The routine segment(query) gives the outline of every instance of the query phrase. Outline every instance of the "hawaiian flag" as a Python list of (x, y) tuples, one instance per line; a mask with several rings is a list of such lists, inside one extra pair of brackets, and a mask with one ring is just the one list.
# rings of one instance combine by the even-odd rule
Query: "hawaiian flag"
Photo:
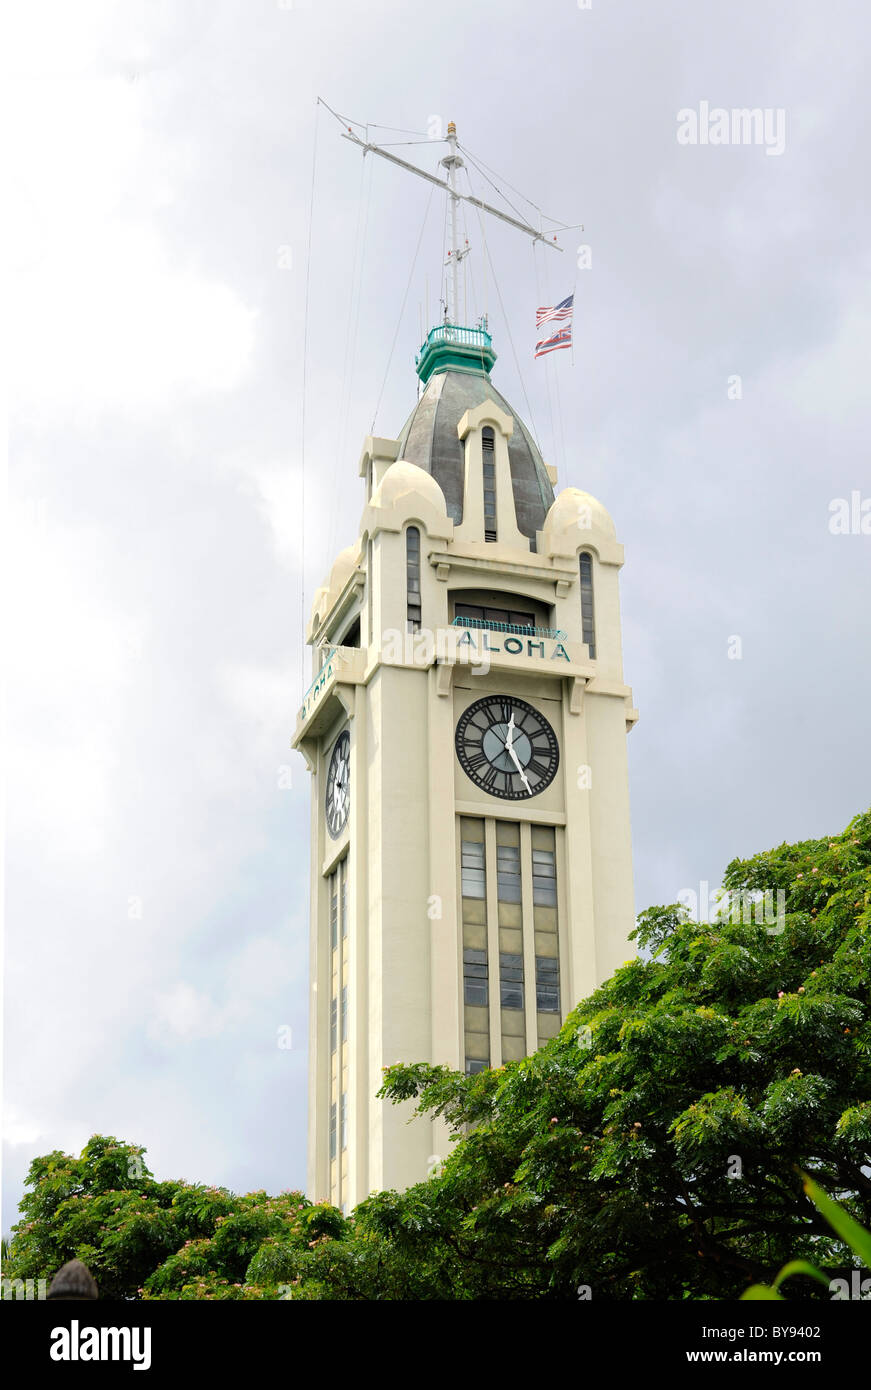
[(570, 348), (572, 344), (572, 330), (570, 324), (550, 337), (537, 342), (534, 357), (538, 358), (561, 348)]
[(555, 306), (551, 307), (539, 307), (536, 312), (536, 328), (540, 328), (545, 322), (560, 322), (571, 321), (573, 310), (573, 294)]

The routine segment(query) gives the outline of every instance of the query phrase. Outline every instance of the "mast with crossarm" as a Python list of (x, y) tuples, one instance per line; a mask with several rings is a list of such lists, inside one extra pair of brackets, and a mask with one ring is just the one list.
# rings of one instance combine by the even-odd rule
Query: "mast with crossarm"
[(460, 266), (469, 250), (459, 245), (458, 214), (460, 202), (465, 202), (483, 212), (488, 213), (529, 236), (532, 240), (559, 251), (565, 249), (557, 243), (555, 235), (548, 236), (528, 222), (513, 216), (469, 193), (460, 192), (457, 186), (457, 175), (464, 162), (459, 153), (455, 123), (450, 121), (447, 130), (448, 154), (439, 162), (447, 171), (447, 180), (442, 179), (401, 158), (376, 143), (361, 139), (349, 126), (342, 134), (365, 154), (373, 153), (445, 190), (449, 197), (451, 246), (448, 251), (447, 264), (450, 270), (446, 322), (455, 326), (460, 324)]

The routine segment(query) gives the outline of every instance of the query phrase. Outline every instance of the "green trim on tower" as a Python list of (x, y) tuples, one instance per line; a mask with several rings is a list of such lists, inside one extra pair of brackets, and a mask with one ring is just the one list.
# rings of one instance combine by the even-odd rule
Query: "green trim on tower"
[(425, 385), (434, 373), (448, 370), (488, 375), (496, 359), (489, 333), (483, 327), (471, 328), (446, 324), (431, 330), (415, 360), (417, 374)]

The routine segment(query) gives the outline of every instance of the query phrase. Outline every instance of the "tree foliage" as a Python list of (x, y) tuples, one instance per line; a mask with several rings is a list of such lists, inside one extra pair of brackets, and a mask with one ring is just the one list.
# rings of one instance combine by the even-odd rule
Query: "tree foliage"
[[(677, 904), (643, 912), (635, 933), (640, 953), (571, 1013), (558, 1036), (529, 1058), (468, 1077), (434, 1065), (403, 1065), (387, 1068), (381, 1095), (393, 1102), (415, 1099), (419, 1113), (446, 1118), (457, 1140), (439, 1172), (406, 1191), (373, 1194), (347, 1219), (328, 1205), (313, 1206), (298, 1194), (235, 1196), (221, 1189), (127, 1177), (132, 1147), (95, 1136), (78, 1161), (57, 1153), (34, 1161), (9, 1260), (14, 1277), (41, 1277), (75, 1254), (91, 1266), (105, 1296), (176, 1298), (430, 1299), (735, 1298), (749, 1284), (768, 1284), (788, 1261), (807, 1261), (833, 1277), (847, 1273), (854, 1257), (803, 1189), (802, 1171), (866, 1227), (871, 1217), (871, 815), (866, 812), (835, 838), (788, 845), (728, 866), (723, 885), (733, 895), (783, 890), (784, 914), (777, 922), (726, 910), (713, 923), (697, 922)], [(811, 1280), (792, 1277), (790, 1297), (826, 1296)]]
[(238, 1197), (225, 1189), (183, 1182), (157, 1182), (143, 1161), (144, 1150), (109, 1137), (94, 1135), (76, 1160), (58, 1151), (33, 1161), (27, 1179), (30, 1190), (21, 1203), (22, 1219), (14, 1229), (3, 1273), (13, 1279), (50, 1278), (65, 1261), (76, 1257), (86, 1262), (97, 1281), (101, 1299), (274, 1299), (285, 1295), (282, 1285), (288, 1250), (309, 1249), (309, 1242), (339, 1233), (345, 1223), (341, 1215), (328, 1205), (313, 1205), (300, 1193), (288, 1192), (274, 1198), (261, 1191)]
[[(469, 1077), (425, 1065), (391, 1067), (382, 1093), (395, 1102), (415, 1098), (419, 1112), (447, 1117), (459, 1139), (439, 1175), (401, 1194), (380, 1193), (357, 1208), (349, 1234), (302, 1253), (298, 1267), (332, 1297), (366, 1297), (494, 1298), (733, 1298), (750, 1282), (766, 1282), (790, 1258), (811, 1258), (837, 1276), (852, 1257), (803, 1190), (802, 1169), (867, 1226), (871, 1213), (871, 814), (863, 814), (839, 837), (786, 846), (728, 866), (723, 886), (733, 896), (717, 921), (699, 924), (680, 906), (653, 908), (641, 915), (635, 935), (642, 952), (572, 1012), (559, 1036), (530, 1058)], [(779, 889), (785, 894), (783, 918), (759, 922), (740, 895)], [(817, 1296), (811, 1281), (793, 1281), (792, 1296)]]

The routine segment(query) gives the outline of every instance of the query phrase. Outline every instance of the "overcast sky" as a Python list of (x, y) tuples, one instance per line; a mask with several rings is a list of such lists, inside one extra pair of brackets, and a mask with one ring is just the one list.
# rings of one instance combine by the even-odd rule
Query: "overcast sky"
[[(547, 461), (608, 506), (627, 554), (621, 580), (626, 674), (642, 716), (629, 741), (637, 909), (720, 877), (730, 858), (841, 829), (868, 801), (870, 535), (831, 533), (832, 499), (869, 499), (869, 14), (863, 0), (619, 0), (405, 4), (207, 0), (17, 3), (12, 13), (14, 263), (10, 472), (4, 1232), (9, 1229), (30, 1159), (54, 1148), (77, 1152), (95, 1130), (145, 1145), (157, 1175), (274, 1191), (305, 1185), (308, 775), (289, 745), (301, 688), (301, 571), (308, 606), (336, 551), (356, 538), (363, 498), (356, 463), (367, 432), (396, 437), (417, 396), (412, 357), (438, 301), (444, 207), (423, 183), (353, 149), (316, 95), (384, 140), (420, 139), (453, 119), (467, 148), (552, 217), (584, 226), (553, 253), (494, 223), (485, 228), (498, 291), (471, 218), (470, 312), (487, 309), (498, 355), (493, 381), (536, 430)], [(783, 144), (679, 144), (678, 112), (702, 106), (783, 111)], [(533, 362), (535, 306), (576, 291), (575, 351)], [(309, 280), (305, 515), (301, 511), (304, 315)], [(434, 171), (443, 146), (397, 149)], [(281, 1027), (292, 1028), (293, 1049), (276, 1046)]]

